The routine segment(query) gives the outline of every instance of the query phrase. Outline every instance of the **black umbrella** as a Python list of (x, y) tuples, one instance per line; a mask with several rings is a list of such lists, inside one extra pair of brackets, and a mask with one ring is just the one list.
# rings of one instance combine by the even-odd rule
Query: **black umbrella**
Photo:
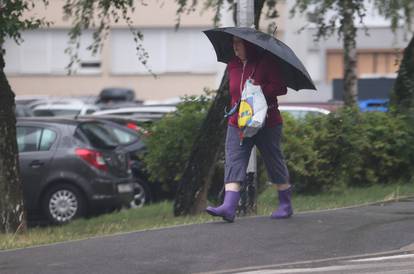
[(278, 60), (284, 75), (287, 86), (295, 90), (306, 89), (311, 89), (316, 90), (315, 86), (305, 67), (290, 47), (279, 40), (268, 34), (264, 33), (252, 28), (230, 27), (225, 28), (217, 28), (204, 31), (211, 42), (216, 52), (217, 60), (221, 62), (227, 63), (234, 57), (233, 42), (233, 36), (241, 38), (269, 52)]

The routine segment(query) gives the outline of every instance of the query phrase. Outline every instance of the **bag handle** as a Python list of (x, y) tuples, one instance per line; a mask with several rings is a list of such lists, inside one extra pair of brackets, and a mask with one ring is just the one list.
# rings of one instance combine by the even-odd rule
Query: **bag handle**
[[(224, 112), (225, 113), (224, 116), (226, 118), (232, 115), (237, 111), (239, 106), (241, 102), (241, 99), (239, 99), (237, 103), (229, 110), (231, 111), (227, 111), (227, 107), (225, 107)], [(253, 77), (257, 67), (260, 62), (265, 51), (263, 51), (258, 59), (258, 60), (255, 65), (252, 72), (247, 79), (248, 80), (253, 78), (251, 77)], [(240, 96), (242, 93), (243, 76), (243, 72), (241, 77), (240, 84)]]

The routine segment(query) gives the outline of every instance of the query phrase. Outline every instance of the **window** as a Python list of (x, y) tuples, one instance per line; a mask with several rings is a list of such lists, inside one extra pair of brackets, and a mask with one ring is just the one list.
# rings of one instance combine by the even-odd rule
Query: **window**
[[(213, 48), (207, 37), (202, 33), (202, 29), (192, 28), (182, 28), (177, 31), (169, 28), (158, 28), (156, 29), (147, 29), (141, 30), (144, 36), (143, 47), (149, 53), (148, 67), (155, 73), (183, 73), (187, 72), (192, 73), (215, 73), (217, 70), (217, 65), (216, 56)], [(139, 62), (136, 50), (136, 45), (131, 34), (128, 30), (123, 30), (120, 29), (111, 31), (111, 46), (112, 50), (111, 65), (112, 74), (149, 74), (148, 70)]]
[(55, 141), (56, 139), (56, 133), (50, 129), (46, 129), (37, 127), (22, 127), (18, 126), (17, 129), (17, 137), (18, 151), (21, 152), (45, 151), (49, 150)]
[[(359, 78), (367, 77), (371, 77), (386, 76), (395, 75), (399, 65), (397, 61), (401, 59), (402, 53), (401, 51), (387, 50), (362, 50), (358, 51), (357, 56), (357, 74)], [(343, 54), (342, 50), (329, 50), (327, 54), (327, 73), (326, 77), (329, 82), (334, 79), (339, 79), (343, 78)]]
[(43, 116), (41, 117), (48, 116), (74, 116), (79, 115), (80, 111), (81, 110), (75, 109), (56, 109), (58, 108), (50, 109), (44, 109), (40, 108), (38, 109), (34, 109), (33, 112), (34, 116)]
[(41, 151), (48, 151), (56, 140), (56, 134), (54, 131), (47, 129), (43, 129), (42, 133), (41, 138), (39, 149)]
[(125, 130), (121, 130), (120, 128), (110, 127), (110, 128), (115, 136), (117, 137), (119, 143), (125, 145), (123, 144), (128, 144), (134, 142), (138, 140), (138, 138), (137, 134), (134, 134), (129, 132)]
[[(69, 38), (67, 34), (68, 30), (60, 30), (54, 29), (52, 30), (44, 30), (26, 31), (22, 33), (23, 43), (17, 45), (13, 40), (7, 39), (4, 46), (6, 52), (5, 56), (6, 68), (6, 73), (13, 74), (50, 74), (61, 75), (67, 73), (66, 68), (70, 61), (70, 56), (64, 52), (68, 45)], [(100, 67), (101, 59), (99, 55), (93, 56), (91, 52), (86, 49), (92, 42), (92, 31), (85, 31), (81, 38), (81, 46), (79, 50), (79, 55), (81, 62), (76, 69), (76, 74), (95, 74), (101, 71)]]
[(93, 122), (91, 123), (84, 123), (80, 125), (78, 130), (82, 133), (76, 133), (76, 135), (79, 139), (79, 136), (85, 136), (89, 143), (94, 147), (100, 149), (109, 149), (117, 147), (119, 144), (117, 137), (113, 133), (112, 131), (107, 128), (104, 124), (100, 123)]
[(97, 110), (95, 109), (87, 109), (86, 112), (86, 114), (91, 114), (95, 112)]

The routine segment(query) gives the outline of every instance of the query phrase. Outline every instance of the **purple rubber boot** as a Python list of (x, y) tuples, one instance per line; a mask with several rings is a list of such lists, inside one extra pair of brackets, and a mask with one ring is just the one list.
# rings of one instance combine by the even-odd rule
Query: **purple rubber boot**
[(292, 191), (290, 186), (288, 189), (282, 191), (278, 191), (279, 202), (279, 206), (278, 209), (271, 214), (271, 218), (274, 219), (280, 219), (289, 218), (293, 213), (293, 209), (291, 203), (291, 197)]
[(236, 210), (239, 202), (240, 197), (240, 193), (237, 191), (226, 191), (224, 201), (222, 205), (218, 207), (215, 208), (210, 206), (206, 208), (206, 212), (211, 215), (214, 216), (218, 216), (222, 217), (225, 221), (229, 222), (233, 222), (236, 214)]

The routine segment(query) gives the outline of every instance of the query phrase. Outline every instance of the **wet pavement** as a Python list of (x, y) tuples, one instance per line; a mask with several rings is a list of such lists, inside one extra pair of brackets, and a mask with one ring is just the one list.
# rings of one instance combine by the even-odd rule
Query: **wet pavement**
[[(297, 214), (286, 220), (273, 220), (267, 217), (258, 217), (240, 218), (231, 224), (220, 221), (210, 223), (136, 232), (38, 247), (0, 252), (0, 273), (61, 273), (191, 273), (210, 272), (223, 273), (291, 273), (320, 273), (303, 271), (285, 272), (287, 265), (289, 269), (300, 264), (299, 268), (328, 267), (343, 265), (341, 258), (367, 257), (363, 254), (389, 253), (403, 255), (410, 254), (414, 240), (414, 199), (350, 208)], [(347, 273), (340, 267), (338, 272), (320, 271), (328, 273)], [(401, 259), (403, 264), (406, 258)]]

